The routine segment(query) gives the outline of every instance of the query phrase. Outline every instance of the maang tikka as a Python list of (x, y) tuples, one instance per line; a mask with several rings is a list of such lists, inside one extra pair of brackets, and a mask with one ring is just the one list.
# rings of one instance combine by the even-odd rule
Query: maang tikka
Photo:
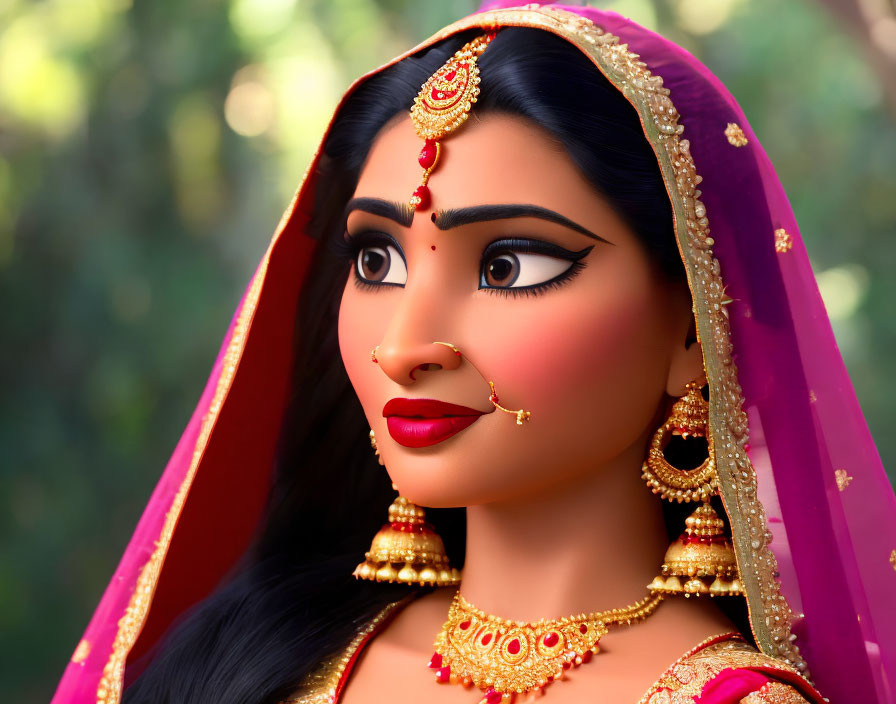
[[(715, 467), (714, 448), (708, 421), (709, 405), (702, 393), (702, 385), (698, 380), (686, 384), (686, 393), (674, 403), (667, 419), (653, 436), (647, 458), (642, 468), (642, 477), (654, 493), (668, 501), (677, 503), (700, 501), (701, 505), (686, 518), (684, 532), (668, 547), (660, 573), (648, 587), (651, 593), (690, 596), (719, 596), (742, 595), (743, 589), (732, 544), (724, 529), (724, 522), (710, 505), (710, 499), (718, 490), (718, 478)], [(672, 436), (706, 439), (707, 455), (700, 465), (692, 469), (681, 469), (670, 464), (665, 455)]]
[(438, 164), (442, 149), (441, 140), (465, 122), (479, 93), (479, 69), (477, 61), (495, 35), (489, 32), (474, 39), (463, 46), (438, 70), (424, 83), (415, 99), (410, 112), (418, 136), (426, 141), (418, 157), (418, 162), (424, 170), (421, 184), (410, 197), (409, 204), (418, 210), (426, 210), (432, 204), (428, 183), (431, 174)]

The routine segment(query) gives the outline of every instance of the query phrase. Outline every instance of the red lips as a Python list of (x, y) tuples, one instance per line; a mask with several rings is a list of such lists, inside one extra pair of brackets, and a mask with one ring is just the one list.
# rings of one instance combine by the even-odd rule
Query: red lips
[(408, 447), (425, 447), (442, 441), (468, 427), (485, 412), (463, 406), (431, 399), (417, 399), (393, 398), (384, 405), (383, 416), (387, 418), (387, 427), (392, 438), (401, 445)]

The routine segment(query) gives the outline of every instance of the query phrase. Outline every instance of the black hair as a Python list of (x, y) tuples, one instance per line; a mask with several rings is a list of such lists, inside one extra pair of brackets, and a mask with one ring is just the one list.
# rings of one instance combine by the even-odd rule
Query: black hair
[[(360, 625), (388, 603), (408, 593), (409, 587), (357, 581), (350, 576), (385, 517), (385, 510), (394, 495), (385, 472), (377, 465), (368, 441), (368, 426), (340, 359), (335, 321), (349, 267), (326, 246), (318, 246), (300, 296), (292, 397), (281, 429), (273, 486), (259, 535), (234, 576), (181, 617), (134, 669), (146, 668), (126, 689), (123, 704), (273, 704), (287, 697), (318, 662), (345, 647)], [(481, 57), (481, 93), (473, 114), (493, 111), (520, 116), (541, 127), (563, 146), (599, 194), (603, 195), (640, 238), (658, 269), (673, 281), (684, 282), (684, 272), (675, 241), (671, 207), (656, 158), (643, 133), (636, 111), (577, 48), (548, 32), (526, 28), (503, 28)], [(391, 118), (407, 111), (422, 83), (474, 34), (469, 32), (451, 37), (384, 70), (358, 87), (337, 115), (318, 166), (310, 234), (321, 241), (342, 233), (344, 210), (375, 136)], [(463, 564), (465, 531), (463, 509), (427, 510), (456, 566)]]

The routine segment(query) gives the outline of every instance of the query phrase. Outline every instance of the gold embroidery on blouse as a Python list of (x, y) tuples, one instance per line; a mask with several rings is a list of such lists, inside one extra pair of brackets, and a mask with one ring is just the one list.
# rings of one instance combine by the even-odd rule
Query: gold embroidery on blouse
[(742, 699), (740, 704), (805, 704), (807, 700), (792, 687), (786, 684), (779, 682), (769, 682), (755, 692), (751, 693)]
[(779, 253), (785, 253), (791, 250), (793, 246), (793, 238), (784, 228), (775, 229), (774, 236), (775, 234), (775, 250)]
[(853, 479), (853, 477), (848, 474), (846, 470), (841, 468), (835, 470), (835, 475), (836, 481), (838, 488), (841, 492), (845, 490)]
[(728, 123), (724, 133), (729, 143), (736, 147), (744, 147), (748, 142), (748, 140), (740, 126), (736, 123)]
[(358, 632), (344, 651), (322, 661), (305, 679), (300, 689), (300, 693), (280, 703), (282, 704), (333, 704), (336, 700), (338, 686), (348, 664), (369, 635), (375, 631), (385, 619), (416, 596), (412, 595), (403, 599), (389, 604), (385, 607)]
[[(700, 695), (705, 685), (726, 668), (750, 668), (754, 667), (773, 668), (783, 672), (798, 674), (797, 670), (776, 659), (763, 654), (741, 639), (712, 644), (685, 656), (668, 668), (640, 700), (638, 704), (693, 704), (694, 697)], [(792, 686), (781, 684), (774, 689), (773, 695), (778, 696), (783, 692), (792, 693), (793, 698), (780, 700), (781, 704), (805, 704), (806, 700)], [(753, 699), (749, 704), (779, 704), (779, 699)]]
[(86, 639), (82, 639), (77, 645), (71, 657), (70, 662), (77, 664), (82, 664), (88, 657), (91, 651), (91, 643)]

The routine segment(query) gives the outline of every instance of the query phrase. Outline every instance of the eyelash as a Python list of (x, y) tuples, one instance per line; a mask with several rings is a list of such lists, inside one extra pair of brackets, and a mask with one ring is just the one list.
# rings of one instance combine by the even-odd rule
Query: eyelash
[[(373, 231), (363, 231), (354, 235), (346, 233), (343, 238), (331, 242), (335, 256), (348, 260), (352, 267), (352, 280), (360, 290), (375, 291), (385, 286), (397, 284), (370, 283), (359, 277), (355, 269), (358, 254), (365, 246), (389, 244), (401, 249), (392, 237)], [(528, 286), (514, 287), (480, 287), (480, 289), (496, 295), (519, 297), (540, 295), (550, 289), (561, 287), (577, 276), (586, 265), (581, 260), (593, 249), (593, 245), (578, 252), (573, 252), (574, 257), (556, 257), (569, 259), (571, 265), (568, 269), (549, 281)], [(501, 240), (501, 247), (487, 247), (483, 255), (494, 249), (495, 254), (508, 251), (525, 253), (532, 252), (557, 256), (553, 249), (536, 240), (514, 239)]]

